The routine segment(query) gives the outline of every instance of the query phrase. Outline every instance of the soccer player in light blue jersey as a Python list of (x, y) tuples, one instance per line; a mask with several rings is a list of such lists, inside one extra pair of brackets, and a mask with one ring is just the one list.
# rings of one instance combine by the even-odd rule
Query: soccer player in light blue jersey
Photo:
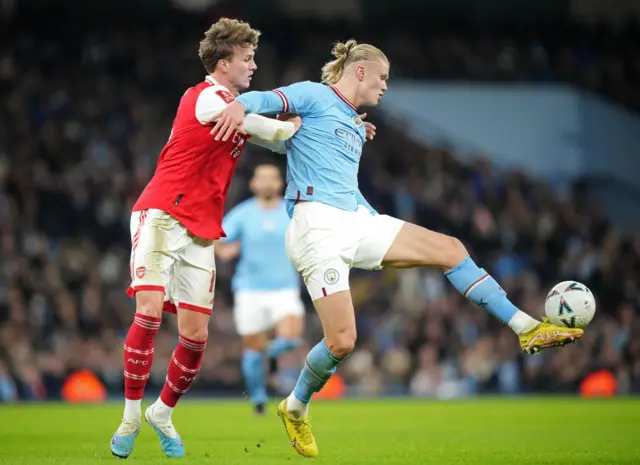
[(536, 320), (514, 306), (496, 281), (470, 257), (465, 247), (458, 239), (375, 212), (359, 192), (357, 176), (361, 152), (366, 139), (366, 130), (357, 110), (360, 106), (378, 104), (387, 87), (390, 65), (385, 55), (376, 47), (351, 40), (344, 44), (338, 42), (333, 51), (335, 59), (322, 68), (322, 83), (302, 82), (267, 92), (247, 92), (211, 119), (217, 121), (211, 132), (218, 139), (228, 138), (235, 128), (242, 130), (245, 113), (297, 113), (302, 119), (301, 129), (285, 143), (288, 163), (286, 198), (292, 219), (286, 234), (286, 246), (289, 257), (303, 277), (323, 326), (324, 338), (310, 351), (293, 393), (277, 407), (292, 444), (301, 455), (314, 456), (319, 452), (308, 422), (308, 405), (312, 395), (323, 387), (341, 362), (353, 350), (356, 339), (356, 325), (348, 278), (350, 268), (380, 269), (383, 265), (398, 268), (429, 266), (440, 268), (455, 288), (468, 299), (477, 304), (511, 327), (518, 336), (522, 350), (533, 354), (545, 348), (561, 346), (579, 339), (583, 333), (581, 329), (565, 328)]
[[(269, 162), (256, 165), (250, 184), (254, 197), (239, 204), (225, 215), (222, 225), (227, 237), (219, 242), (216, 252), (217, 257), (225, 261), (239, 257), (232, 281), (234, 296), (234, 317), (236, 328), (242, 339), (244, 349), (242, 363), (242, 371), (249, 396), (256, 412), (262, 415), (267, 398), (265, 367), (265, 356), (273, 362), (283, 353), (299, 347), (303, 329), (304, 307), (300, 297), (300, 277), (290, 261), (285, 250), (285, 233), (290, 221), (285, 202), (281, 195), (283, 183), (279, 167)], [(276, 338), (268, 344), (268, 332), (275, 329)]]

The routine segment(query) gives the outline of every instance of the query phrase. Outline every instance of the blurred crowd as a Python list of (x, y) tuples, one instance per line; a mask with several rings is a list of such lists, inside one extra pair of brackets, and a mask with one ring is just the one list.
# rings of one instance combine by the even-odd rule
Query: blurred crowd
[[(99, 27), (80, 37), (46, 25), (27, 29), (9, 24), (4, 33), (11, 39), (0, 46), (0, 401), (58, 398), (65, 375), (80, 368), (94, 371), (113, 395), (122, 392), (122, 343), (135, 308), (124, 292), (129, 283), (129, 209), (154, 170), (157, 157), (166, 140), (180, 94), (205, 76), (196, 54), (197, 42), (208, 24)], [(586, 200), (579, 183), (563, 193), (520, 173), (499, 174), (481, 157), (473, 165), (463, 165), (446, 146), (421, 146), (380, 114), (369, 113), (378, 130), (377, 139), (365, 147), (361, 172), (361, 189), (370, 202), (381, 211), (461, 238), (477, 261), (497, 278), (520, 308), (540, 317), (547, 291), (559, 280), (576, 279), (590, 286), (598, 301), (597, 316), (579, 345), (524, 358), (511, 331), (459, 296), (438, 270), (354, 272), (352, 282), (359, 328), (359, 345), (340, 370), (353, 394), (453, 397), (481, 393), (575, 392), (586, 373), (603, 368), (613, 371), (621, 393), (640, 392), (640, 291), (636, 277), (640, 269), (640, 235), (622, 236), (614, 230), (603, 212)], [(423, 46), (418, 38), (392, 32), (378, 42), (391, 58), (394, 76), (447, 79), (570, 79), (633, 105), (638, 103), (639, 41), (594, 35), (552, 47), (540, 39), (460, 38), (453, 34), (433, 37)], [(308, 27), (294, 43), (282, 35), (262, 37), (254, 88), (269, 88), (303, 79), (316, 79), (332, 41), (345, 35), (340, 29)], [(194, 391), (204, 395), (237, 395), (243, 392), (240, 365), (241, 346), (233, 328), (229, 287), (232, 265), (220, 264), (217, 292), (207, 351)], [(176, 339), (175, 318), (168, 316), (158, 336), (149, 390), (160, 388)], [(255, 159), (271, 156), (251, 146), (244, 152), (229, 195), (228, 208), (247, 197), (246, 183)], [(306, 346), (283, 361), (277, 381), (283, 390), (294, 383)], [(321, 331), (308, 301), (307, 342), (314, 345)]]
[[(606, 27), (590, 28), (563, 26), (533, 33), (526, 31), (518, 33), (458, 33), (454, 32), (430, 34), (425, 38), (403, 32), (397, 37), (390, 39), (388, 52), (399, 64), (400, 69), (393, 70), (407, 77), (453, 81), (500, 81), (569, 82), (605, 96), (635, 110), (640, 110), (640, 23), (631, 17), (628, 26), (616, 31)], [(420, 59), (413, 59), (416, 50), (420, 50)]]

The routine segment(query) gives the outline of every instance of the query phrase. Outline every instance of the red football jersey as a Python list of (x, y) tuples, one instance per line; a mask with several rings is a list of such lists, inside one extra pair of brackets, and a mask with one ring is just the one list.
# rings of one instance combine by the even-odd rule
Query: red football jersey
[(193, 234), (204, 239), (218, 239), (225, 236), (221, 226), (227, 193), (241, 153), (248, 137), (237, 132), (225, 142), (215, 140), (211, 134), (208, 119), (233, 100), (233, 95), (208, 75), (205, 81), (187, 90), (180, 101), (169, 139), (160, 154), (156, 171), (133, 207), (133, 211), (155, 208), (166, 212), (181, 222)]

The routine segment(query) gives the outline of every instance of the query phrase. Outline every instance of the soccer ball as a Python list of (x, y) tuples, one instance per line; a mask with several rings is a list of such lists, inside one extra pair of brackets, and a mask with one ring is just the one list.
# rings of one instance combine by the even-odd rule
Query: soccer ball
[(545, 304), (545, 312), (551, 323), (561, 326), (576, 328), (584, 328), (590, 323), (594, 316), (596, 308), (595, 298), (589, 288), (583, 284), (575, 281), (564, 281), (553, 287), (547, 296)]

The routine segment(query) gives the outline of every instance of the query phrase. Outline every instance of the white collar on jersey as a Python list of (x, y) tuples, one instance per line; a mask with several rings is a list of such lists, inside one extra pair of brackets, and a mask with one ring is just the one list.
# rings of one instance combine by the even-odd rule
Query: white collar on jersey
[(205, 79), (205, 81), (206, 81), (214, 85), (219, 85), (219, 84), (211, 75), (207, 75)]

